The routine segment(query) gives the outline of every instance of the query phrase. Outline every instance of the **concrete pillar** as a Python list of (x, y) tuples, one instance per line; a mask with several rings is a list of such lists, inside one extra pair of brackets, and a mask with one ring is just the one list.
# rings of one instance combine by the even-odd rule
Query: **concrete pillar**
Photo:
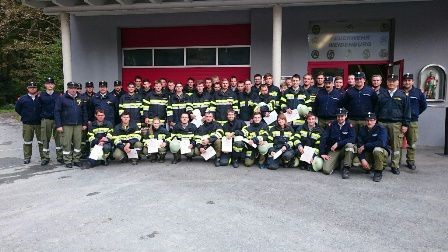
[(60, 13), (61, 29), (62, 51), (63, 62), (64, 88), (65, 91), (66, 87), (66, 83), (73, 80), (72, 77), (71, 55), (71, 45), (70, 24), (70, 15), (67, 13)]
[(272, 62), (272, 70), (273, 80), (275, 85), (280, 85), (281, 75), (281, 59), (282, 37), (282, 7), (279, 5), (274, 5), (273, 10), (273, 39)]

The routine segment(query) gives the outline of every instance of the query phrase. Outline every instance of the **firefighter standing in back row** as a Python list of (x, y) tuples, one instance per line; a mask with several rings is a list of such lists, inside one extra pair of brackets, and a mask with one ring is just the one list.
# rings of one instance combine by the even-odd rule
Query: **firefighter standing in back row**
[(37, 88), (37, 84), (33, 82), (27, 83), (28, 94), (21, 96), (18, 100), (15, 106), (15, 111), (21, 116), (21, 120), (23, 124), (23, 138), (24, 142), (23, 146), (24, 160), (24, 164), (29, 164), (32, 154), (32, 145), (35, 134), (38, 142), (41, 160), (44, 161), (43, 146), (41, 140), (41, 121), (40, 112), (41, 108), (38, 97)]
[(40, 102), (41, 108), (41, 135), (43, 146), (43, 151), (44, 157), (42, 160), (41, 165), (47, 165), (50, 160), (50, 153), (49, 144), (52, 137), (54, 137), (56, 148), (57, 161), (60, 163), (63, 163), (63, 157), (61, 141), (61, 135), (55, 130), (54, 113), (55, 105), (56, 101), (61, 95), (60, 93), (55, 91), (54, 88), (55, 86), (54, 79), (50, 77), (45, 80), (45, 91), (40, 93), (38, 98)]
[(408, 144), (406, 158), (407, 167), (412, 170), (416, 170), (415, 160), (415, 156), (416, 144), (418, 136), (418, 121), (419, 115), (425, 111), (427, 107), (426, 97), (420, 89), (414, 87), (413, 75), (409, 73), (405, 73), (403, 77), (403, 90), (409, 98), (411, 114), (411, 121), (408, 130), (405, 135)]

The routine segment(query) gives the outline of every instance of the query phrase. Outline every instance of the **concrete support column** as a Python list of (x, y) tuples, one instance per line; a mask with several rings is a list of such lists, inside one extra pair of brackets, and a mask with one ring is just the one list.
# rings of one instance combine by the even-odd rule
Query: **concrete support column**
[(72, 77), (71, 53), (71, 45), (70, 24), (70, 15), (67, 13), (60, 13), (61, 29), (62, 51), (63, 62), (64, 88), (65, 91), (66, 87), (66, 83), (73, 80)]
[(273, 80), (275, 85), (280, 85), (281, 75), (281, 59), (282, 37), (282, 7), (279, 5), (274, 5), (273, 10), (273, 40), (272, 61), (272, 65), (273, 69), (272, 70)]

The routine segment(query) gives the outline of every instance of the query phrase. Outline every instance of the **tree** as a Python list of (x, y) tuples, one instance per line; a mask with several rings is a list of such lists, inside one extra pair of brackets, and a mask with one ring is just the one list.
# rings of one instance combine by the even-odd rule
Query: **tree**
[(62, 58), (60, 36), (59, 21), (57, 17), (44, 15), (42, 11), (25, 6), (14, 0), (0, 0), (0, 91), (0, 105), (14, 102), (18, 96), (24, 92), (26, 83), (30, 81), (34, 81), (42, 85), (45, 78), (51, 76), (62, 85)]

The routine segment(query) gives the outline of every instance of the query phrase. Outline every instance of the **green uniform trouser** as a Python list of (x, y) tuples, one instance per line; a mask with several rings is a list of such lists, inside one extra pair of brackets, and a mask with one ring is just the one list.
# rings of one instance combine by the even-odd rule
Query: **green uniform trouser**
[(327, 128), (329, 123), (335, 120), (336, 119), (327, 119), (319, 118), (318, 121), (318, 125), (322, 130), (323, 128), (323, 130)]
[(81, 154), (82, 125), (64, 125), (63, 128), (62, 138), (63, 152), (64, 163), (69, 164), (73, 162), (80, 162)]
[(143, 147), (143, 151), (142, 151), (144, 155), (146, 155), (151, 154), (149, 155), (156, 154), (165, 155), (167, 153), (167, 149), (168, 145), (162, 148), (160, 146), (158, 149), (158, 153), (148, 153), (148, 147), (144, 146), (146, 147)]
[(400, 122), (388, 123), (384, 123), (380, 122), (380, 124), (384, 126), (388, 131), (390, 141), (390, 145), (392, 149), (391, 158), (391, 167), (394, 168), (399, 168), (400, 160), (400, 154), (404, 136), (401, 131), (402, 123)]
[[(372, 152), (365, 152), (365, 157), (367, 161), (372, 168), (377, 171), (381, 171), (385, 169), (384, 168), (388, 155), (388, 152), (383, 148), (379, 147), (375, 147)], [(373, 163), (373, 167), (372, 165)]]
[(360, 128), (366, 124), (365, 120), (351, 120), (350, 118), (350, 123), (352, 124), (355, 131), (355, 138), (356, 136), (355, 140), (357, 138), (359, 130), (360, 130)]
[(411, 122), (405, 135), (407, 140), (408, 145), (407, 150), (406, 158), (408, 163), (415, 163), (416, 141), (417, 143), (418, 137), (418, 123), (416, 120), (415, 122)]
[(32, 145), (35, 134), (38, 143), (40, 155), (41, 160), (42, 159), (44, 158), (42, 141), (41, 140), (41, 126), (40, 124), (34, 125), (27, 124), (23, 124), (23, 129), (22, 133), (24, 142), (23, 145), (23, 149), (24, 159), (31, 159), (32, 153)]
[[(221, 157), (222, 149), (222, 143), (221, 139), (217, 139), (212, 145), (216, 152), (216, 157), (219, 158)], [(194, 152), (196, 156), (200, 156), (201, 154), (199, 148), (195, 147), (197, 148), (194, 148)]]
[(332, 173), (340, 164), (340, 161), (343, 157), (344, 161), (344, 166), (352, 167), (351, 166), (351, 165), (354, 155), (356, 147), (353, 143), (348, 143), (342, 148), (333, 152), (334, 151), (330, 151), (327, 155), (331, 157), (330, 158), (329, 160), (324, 160), (323, 165), (323, 170), (322, 168), (323, 173), (328, 175)]
[[(127, 155), (124, 151), (116, 147), (113, 153), (113, 157), (117, 160), (123, 160)], [(131, 145), (131, 148), (136, 149), (138, 154), (140, 154), (140, 152), (142, 149), (143, 145), (142, 143), (138, 141), (133, 145)]]
[(81, 146), (81, 153), (84, 155), (88, 155), (90, 152), (90, 144), (87, 138), (88, 129), (82, 131)]
[(49, 144), (52, 137), (53, 137), (55, 142), (56, 148), (56, 152), (57, 158), (58, 160), (63, 158), (62, 148), (61, 143), (61, 135), (60, 133), (56, 131), (55, 126), (54, 120), (48, 119), (42, 119), (41, 124), (41, 136), (43, 144), (43, 150), (44, 158), (48, 160), (50, 160), (50, 153)]

